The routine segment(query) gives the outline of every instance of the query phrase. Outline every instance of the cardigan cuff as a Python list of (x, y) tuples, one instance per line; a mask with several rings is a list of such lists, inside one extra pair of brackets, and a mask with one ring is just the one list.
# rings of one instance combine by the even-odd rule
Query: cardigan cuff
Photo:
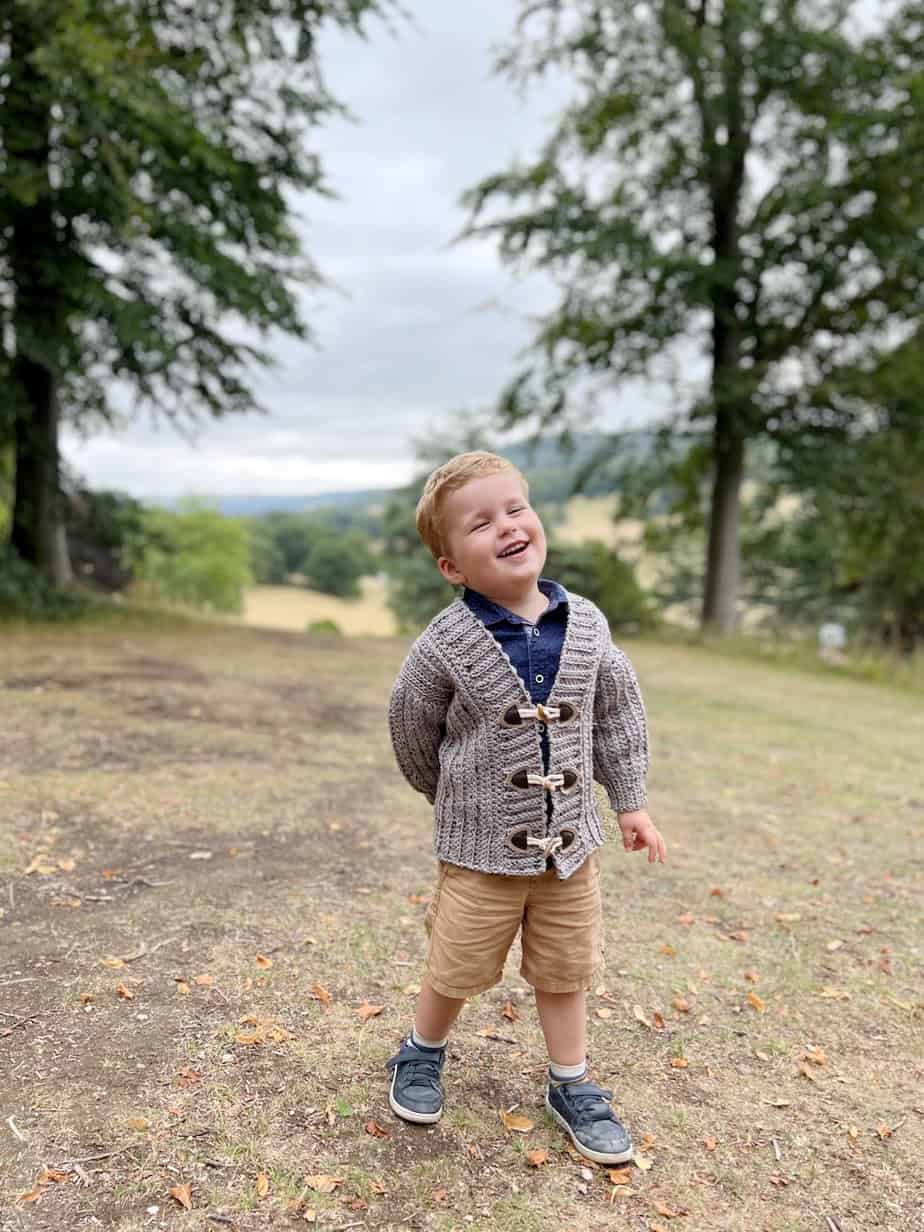
[(628, 812), (647, 809), (647, 795), (645, 781), (634, 783), (617, 784), (612, 789), (608, 788), (607, 792), (611, 806), (616, 812)]

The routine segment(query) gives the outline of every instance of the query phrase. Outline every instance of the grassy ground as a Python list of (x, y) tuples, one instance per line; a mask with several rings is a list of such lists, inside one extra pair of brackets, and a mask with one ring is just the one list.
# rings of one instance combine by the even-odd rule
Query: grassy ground
[[(590, 1002), (592, 1061), (641, 1145), (643, 1163), (617, 1178), (573, 1160), (541, 1109), (543, 1058), (533, 1010), (512, 958), (502, 985), (469, 1004), (451, 1043), (445, 1119), (430, 1130), (398, 1123), (388, 1111), (384, 1064), (410, 1021), (423, 947), (422, 916), (432, 874), (427, 806), (397, 775), (383, 725), (388, 689), (406, 647), (400, 640), (323, 639), (205, 624), (139, 630), (124, 628), (0, 632), (0, 1107), (0, 1229), (19, 1230), (294, 1227), (539, 1230), (609, 1228), (698, 1232), (900, 1232), (921, 1227), (924, 1140), (922, 954), (923, 708), (914, 694), (656, 643), (629, 646), (646, 690), (653, 732), (652, 808), (671, 845), (668, 865), (653, 871), (612, 844), (604, 851), (608, 971)], [(524, 1134), (505, 1129), (500, 1113), (512, 1110), (533, 1124)]]
[(395, 620), (386, 603), (384, 581), (380, 578), (366, 577), (361, 580), (362, 596), (355, 600), (345, 600), (305, 588), (290, 586), (258, 586), (250, 588), (246, 593), (243, 623), (253, 626), (303, 632), (311, 621), (333, 620), (344, 634), (355, 636), (389, 636), (395, 632)]

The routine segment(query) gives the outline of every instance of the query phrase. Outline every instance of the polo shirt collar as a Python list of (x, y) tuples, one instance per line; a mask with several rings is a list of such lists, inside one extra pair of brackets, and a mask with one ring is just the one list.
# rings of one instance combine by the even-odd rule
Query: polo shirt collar
[[(523, 617), (506, 609), (475, 590), (465, 587), (462, 598), (478, 618), (487, 626), (505, 621), (520, 625), (532, 623)], [(549, 598), (549, 605), (541, 615), (539, 619), (560, 606), (568, 606), (568, 594), (563, 586), (551, 579), (540, 578), (537, 584), (540, 591)]]

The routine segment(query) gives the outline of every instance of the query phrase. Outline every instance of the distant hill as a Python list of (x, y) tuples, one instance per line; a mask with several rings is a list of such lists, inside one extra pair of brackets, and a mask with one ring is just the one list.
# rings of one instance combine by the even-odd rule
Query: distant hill
[[(570, 495), (575, 475), (599, 450), (618, 452), (623, 460), (628, 453), (643, 457), (651, 448), (654, 436), (646, 430), (622, 436), (618, 446), (608, 446), (606, 437), (599, 433), (574, 434), (574, 452), (562, 451), (553, 435), (532, 445), (525, 442), (503, 446), (503, 453), (527, 475), (535, 498), (547, 502), (564, 501)], [(225, 515), (258, 517), (271, 512), (298, 513), (325, 508), (356, 509), (383, 504), (394, 489), (374, 488), (306, 495), (258, 494), (234, 494), (204, 497)], [(617, 485), (605, 466), (583, 489), (588, 496), (612, 493)], [(178, 502), (173, 500), (157, 501), (164, 508), (174, 508)]]

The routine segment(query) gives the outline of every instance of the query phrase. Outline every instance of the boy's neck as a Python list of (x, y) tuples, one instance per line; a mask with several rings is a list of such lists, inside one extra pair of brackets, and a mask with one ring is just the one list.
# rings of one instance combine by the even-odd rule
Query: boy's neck
[(540, 590), (536, 580), (521, 591), (509, 595), (489, 594), (485, 593), (484, 597), (531, 622), (535, 623), (549, 605), (549, 598)]

